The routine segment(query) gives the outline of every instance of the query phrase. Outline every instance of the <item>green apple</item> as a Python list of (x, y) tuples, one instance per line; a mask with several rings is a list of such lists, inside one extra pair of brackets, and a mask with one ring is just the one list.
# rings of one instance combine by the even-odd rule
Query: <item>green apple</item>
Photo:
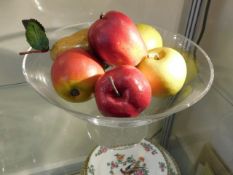
[(160, 31), (158, 31), (152, 26), (147, 24), (139, 23), (140, 24), (136, 24), (138, 30), (141, 35), (142, 39), (143, 39), (145, 44), (147, 48), (147, 50), (150, 50), (155, 48), (162, 47), (163, 45), (163, 41), (161, 36), (159, 32)]
[(162, 48), (156, 48), (148, 52), (148, 56), (138, 65), (138, 69), (141, 70), (150, 83), (152, 90), (152, 95), (155, 96), (160, 96), (175, 95), (183, 86), (186, 78), (187, 72), (186, 62), (185, 61), (183, 56), (176, 50), (172, 48), (164, 47), (160, 47)]

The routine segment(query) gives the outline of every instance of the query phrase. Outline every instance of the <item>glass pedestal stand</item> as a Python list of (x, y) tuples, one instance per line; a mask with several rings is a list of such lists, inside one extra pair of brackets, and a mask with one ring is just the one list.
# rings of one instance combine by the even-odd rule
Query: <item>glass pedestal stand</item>
[[(172, 159), (166, 151), (158, 145), (154, 145), (144, 139), (147, 132), (147, 126), (151, 123), (156, 122), (170, 115), (183, 110), (194, 104), (202, 98), (208, 91), (212, 85), (214, 74), (213, 67), (209, 57), (198, 45), (181, 35), (171, 33), (161, 29), (157, 28), (160, 31), (165, 47), (172, 47), (181, 53), (184, 57), (187, 64), (187, 76), (185, 84), (180, 92), (175, 96), (160, 98), (154, 98), (148, 108), (136, 118), (123, 118), (105, 117), (100, 114), (95, 103), (94, 98), (85, 102), (76, 104), (65, 101), (54, 91), (50, 76), (50, 71), (52, 63), (49, 53), (33, 54), (25, 55), (22, 66), (24, 75), (28, 83), (43, 97), (51, 103), (81, 119), (87, 121), (89, 133), (90, 137), (99, 145), (90, 155), (86, 163), (83, 174), (94, 175), (111, 175), (115, 174), (130, 175), (145, 175), (164, 175), (174, 171), (178, 174), (178, 170), (174, 169), (175, 165), (171, 163)], [(48, 36), (51, 44), (55, 41), (63, 37), (88, 27), (91, 23), (84, 23), (69, 26), (59, 29)], [(173, 171), (167, 168), (172, 165)]]

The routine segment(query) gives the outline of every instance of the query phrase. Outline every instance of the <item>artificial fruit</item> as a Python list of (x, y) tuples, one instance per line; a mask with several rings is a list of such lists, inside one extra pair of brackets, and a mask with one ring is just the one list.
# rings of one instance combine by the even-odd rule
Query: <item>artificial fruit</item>
[(117, 11), (110, 11), (105, 14), (101, 15), (100, 18), (91, 25), (88, 32), (88, 40), (91, 47), (107, 64), (112, 65), (129, 65), (136, 66), (147, 53), (146, 47), (139, 33), (135, 24), (129, 17), (122, 13)]
[(55, 59), (52, 66), (51, 71), (51, 76), (53, 85), (57, 93), (63, 98), (71, 102), (82, 102), (88, 100), (91, 96), (94, 91), (94, 87), (97, 80), (104, 72), (103, 68), (94, 60), (93, 56), (83, 49), (79, 48), (74, 48), (64, 52)]
[(141, 36), (142, 37), (148, 51), (155, 48), (162, 47), (163, 45), (163, 40), (161, 35), (158, 30), (154, 27), (150, 25), (141, 23), (137, 23), (139, 24), (136, 24), (138, 30)]
[(160, 48), (158, 48), (151, 50), (148, 52), (148, 56), (144, 58), (144, 60), (139, 64), (138, 69), (143, 73), (150, 83), (152, 90), (153, 97), (154, 96), (161, 96), (174, 95), (178, 93), (183, 86), (184, 83), (186, 78), (187, 70), (185, 61), (183, 57), (179, 52), (172, 48), (164, 47)]
[(149, 106), (151, 99), (151, 88), (149, 83), (143, 74), (136, 68), (132, 66), (126, 65), (122, 65), (124, 66), (119, 66), (112, 69), (108, 71), (97, 80), (95, 88), (95, 99), (99, 110), (104, 116), (121, 117), (135, 117), (147, 107)]
[(50, 55), (53, 60), (59, 55), (65, 51), (70, 49), (73, 48), (77, 47), (82, 48), (88, 50), (89, 48), (89, 46), (87, 36), (88, 30), (86, 27), (85, 29), (81, 29), (81, 30), (76, 32), (71, 35), (61, 38), (54, 43), (51, 49), (50, 54)]

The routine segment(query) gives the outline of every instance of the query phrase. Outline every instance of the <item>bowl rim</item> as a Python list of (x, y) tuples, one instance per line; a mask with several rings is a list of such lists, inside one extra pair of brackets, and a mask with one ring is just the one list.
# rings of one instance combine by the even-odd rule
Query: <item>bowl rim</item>
[[(206, 52), (197, 44), (193, 41), (182, 35), (178, 33), (174, 33), (153, 25), (153, 26), (159, 30), (161, 30), (167, 34), (171, 35), (169, 36), (177, 37), (181, 38), (197, 48), (207, 61), (209, 70), (210, 70), (210, 74), (207, 85), (201, 93), (194, 99), (188, 103), (178, 105), (172, 108), (160, 113), (154, 114), (148, 114), (146, 118), (140, 117), (127, 118), (107, 117), (102, 115), (98, 115), (94, 116), (69, 109), (63, 107), (59, 105), (57, 105), (52, 102), (47, 98), (40, 93), (32, 84), (32, 86), (41, 96), (54, 105), (57, 106), (62, 109), (83, 120), (88, 121), (96, 125), (108, 126), (113, 127), (135, 127), (150, 124), (150, 123), (158, 121), (174, 114), (183, 110), (195, 104), (196, 103), (206, 95), (213, 83), (214, 77), (214, 68), (210, 58)], [(72, 27), (85, 26), (89, 26), (94, 22), (84, 22), (82, 23), (78, 23), (64, 26), (53, 31), (51, 34), (56, 34), (56, 33)], [(22, 66), (22, 68), (23, 74), (27, 82), (31, 85), (30, 82), (28, 75), (27, 77), (26, 64), (28, 56), (29, 55), (25, 55), (23, 59)], [(31, 47), (27, 50), (31, 50), (32, 48)]]

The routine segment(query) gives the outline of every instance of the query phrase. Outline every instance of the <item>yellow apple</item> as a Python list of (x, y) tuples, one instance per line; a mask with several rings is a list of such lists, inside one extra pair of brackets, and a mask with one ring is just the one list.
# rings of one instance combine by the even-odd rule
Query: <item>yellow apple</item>
[(138, 69), (141, 70), (150, 83), (152, 90), (152, 95), (155, 96), (160, 96), (175, 95), (183, 86), (186, 78), (187, 72), (186, 62), (185, 62), (184, 58), (179, 52), (172, 48), (164, 47), (160, 47), (162, 48), (157, 48), (149, 51), (148, 56), (144, 58), (142, 62), (138, 65)]
[(155, 48), (162, 47), (163, 45), (163, 41), (161, 36), (158, 30), (157, 30), (152, 26), (147, 24), (139, 23), (140, 24), (136, 24), (138, 30), (141, 35), (142, 39), (143, 39), (145, 44), (147, 48), (147, 50), (150, 50)]

